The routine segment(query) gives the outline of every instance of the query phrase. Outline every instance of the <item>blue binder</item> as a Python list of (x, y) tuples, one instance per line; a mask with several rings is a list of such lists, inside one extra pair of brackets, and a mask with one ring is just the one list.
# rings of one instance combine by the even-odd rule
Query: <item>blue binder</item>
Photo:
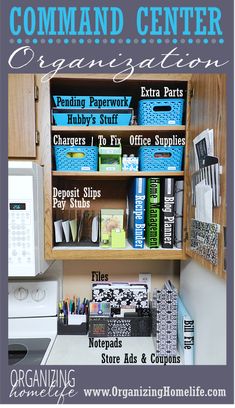
[(133, 180), (128, 196), (129, 208), (128, 231), (128, 239), (133, 248), (140, 249), (144, 249), (145, 235), (145, 213), (146, 191), (146, 178), (137, 177)]

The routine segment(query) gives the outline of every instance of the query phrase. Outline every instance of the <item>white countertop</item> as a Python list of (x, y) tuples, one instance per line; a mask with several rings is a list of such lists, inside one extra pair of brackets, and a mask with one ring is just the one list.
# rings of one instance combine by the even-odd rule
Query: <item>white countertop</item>
[[(140, 365), (156, 365), (155, 358), (156, 358), (154, 345), (152, 337), (128, 337), (122, 338), (120, 336), (117, 340), (122, 342), (122, 347), (116, 347), (105, 349), (105, 347), (89, 347), (89, 337), (82, 335), (58, 335), (56, 339), (46, 364), (49, 365), (121, 365), (129, 364)], [(106, 362), (102, 363), (102, 354), (110, 356), (120, 356), (120, 362), (108, 363)], [(131, 359), (131, 356), (137, 356), (137, 363), (124, 363), (125, 355), (128, 355), (127, 359)], [(94, 341), (100, 341), (104, 340), (109, 342), (115, 340), (115, 338), (110, 337), (108, 338), (94, 338)], [(146, 364), (141, 361), (144, 352), (146, 356)], [(153, 359), (151, 363), (151, 355)]]

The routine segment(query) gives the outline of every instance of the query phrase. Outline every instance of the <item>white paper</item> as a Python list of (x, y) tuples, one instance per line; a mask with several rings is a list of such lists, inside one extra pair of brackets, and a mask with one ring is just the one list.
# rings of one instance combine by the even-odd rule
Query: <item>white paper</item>
[(206, 129), (197, 136), (194, 138), (193, 143), (194, 150), (195, 166), (195, 171), (198, 171), (199, 169), (199, 160), (197, 151), (196, 146), (204, 139), (205, 139), (207, 154), (207, 156), (214, 156), (214, 134), (213, 129)]
[(217, 162), (214, 166), (213, 164), (214, 170), (214, 174), (216, 190), (216, 205), (219, 206), (221, 205), (220, 187), (220, 182), (219, 169), (219, 165)]
[(59, 243), (63, 241), (62, 230), (62, 220), (58, 220), (54, 222), (55, 234), (55, 242), (58, 243)]
[(214, 156), (214, 133), (213, 129), (210, 129), (208, 132), (210, 144), (209, 152), (211, 152), (207, 154), (209, 155), (212, 156)]
[(62, 224), (63, 230), (65, 237), (65, 239), (67, 243), (70, 242), (70, 223), (67, 219), (67, 221), (63, 221)]
[(202, 222), (212, 223), (212, 214), (213, 210), (212, 199), (212, 188), (208, 185), (205, 184), (205, 180), (202, 180), (201, 182), (197, 184), (195, 188), (196, 198), (195, 219)]
[(92, 242), (97, 242), (98, 238), (98, 225), (99, 227), (98, 220), (98, 215), (94, 217), (92, 221), (92, 236), (91, 238)]
[(78, 229), (77, 240), (79, 243), (82, 237), (83, 228), (84, 212), (81, 214), (81, 218), (80, 219)]
[(75, 242), (77, 237), (77, 220), (75, 219), (70, 221), (70, 225), (72, 236), (73, 242)]

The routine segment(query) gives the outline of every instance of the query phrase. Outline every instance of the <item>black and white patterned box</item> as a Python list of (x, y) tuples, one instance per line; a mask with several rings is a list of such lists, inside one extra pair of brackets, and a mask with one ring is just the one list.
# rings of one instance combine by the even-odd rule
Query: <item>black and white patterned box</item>
[(151, 317), (149, 309), (147, 314), (145, 310), (145, 314), (140, 316), (124, 318), (114, 317), (111, 318), (107, 317), (89, 317), (89, 337), (151, 337)]
[(155, 289), (153, 292), (152, 311), (152, 334), (154, 343), (156, 350), (156, 354), (163, 355), (177, 355), (177, 301), (178, 295), (177, 290), (172, 286), (164, 285), (162, 290)]
[(111, 302), (111, 309), (119, 309), (123, 306), (128, 306), (132, 305), (137, 308), (149, 308), (148, 293), (148, 285), (141, 283), (114, 283), (110, 282), (104, 283), (97, 282), (92, 284), (92, 300), (96, 302)]

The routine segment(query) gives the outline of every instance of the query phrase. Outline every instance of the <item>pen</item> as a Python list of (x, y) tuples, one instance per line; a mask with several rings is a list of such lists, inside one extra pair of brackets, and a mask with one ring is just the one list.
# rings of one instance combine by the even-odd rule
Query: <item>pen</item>
[(72, 314), (73, 304), (72, 299), (70, 299), (69, 308), (70, 314)]
[(69, 313), (69, 297), (66, 298), (67, 310), (67, 317)]
[(72, 313), (75, 314), (76, 314), (76, 298), (77, 297), (73, 296), (72, 309)]
[(85, 314), (88, 315), (88, 304), (86, 304), (85, 307)]
[(81, 303), (80, 297), (76, 297), (74, 294), (73, 298), (68, 297), (62, 302), (59, 303), (59, 307), (61, 314), (63, 311), (63, 316), (65, 317), (69, 315), (70, 314), (74, 314), (78, 315), (78, 314), (82, 315), (84, 314), (88, 315), (89, 311), (89, 300), (85, 297)]
[(63, 308), (64, 320), (64, 324), (67, 324), (67, 320), (68, 310), (66, 301), (63, 301)]
[(59, 312), (61, 315), (63, 308), (63, 303), (61, 302), (59, 302)]
[(77, 314), (79, 314), (80, 306), (80, 299), (78, 296), (77, 305)]
[(80, 308), (81, 313), (79, 314), (84, 314), (84, 304), (82, 302), (81, 306), (81, 310)]
[(62, 309), (65, 316), (67, 313), (67, 305), (65, 301), (63, 301), (63, 304)]

